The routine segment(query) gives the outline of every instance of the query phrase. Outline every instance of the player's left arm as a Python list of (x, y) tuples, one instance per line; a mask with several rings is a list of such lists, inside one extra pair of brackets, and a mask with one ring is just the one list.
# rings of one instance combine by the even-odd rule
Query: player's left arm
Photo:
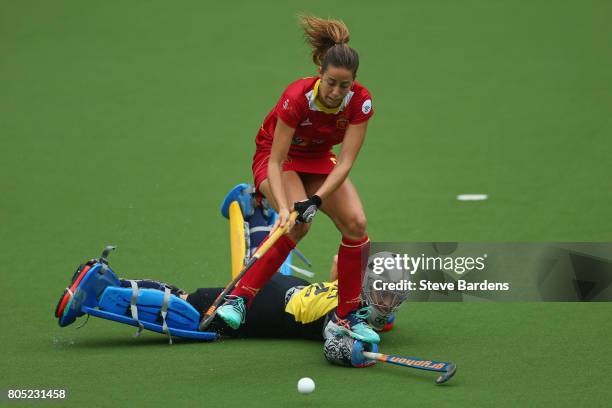
[(333, 193), (345, 180), (349, 173), (358, 155), (365, 138), (367, 129), (367, 121), (356, 124), (350, 124), (347, 129), (338, 158), (337, 164), (320, 187), (315, 194), (324, 202), (326, 197)]

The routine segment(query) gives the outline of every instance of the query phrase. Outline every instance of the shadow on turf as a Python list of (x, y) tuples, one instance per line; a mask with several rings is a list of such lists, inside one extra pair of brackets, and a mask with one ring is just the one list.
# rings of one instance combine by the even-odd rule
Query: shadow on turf
[[(166, 346), (170, 346), (167, 337), (158, 336), (152, 337), (142, 337), (136, 338), (128, 336), (129, 337), (120, 337), (114, 338), (110, 337), (89, 339), (80, 339), (70, 346), (74, 348), (103, 348), (126, 347)], [(185, 344), (205, 344), (208, 342), (205, 342), (180, 338), (173, 338), (173, 342), (172, 346), (179, 346)]]

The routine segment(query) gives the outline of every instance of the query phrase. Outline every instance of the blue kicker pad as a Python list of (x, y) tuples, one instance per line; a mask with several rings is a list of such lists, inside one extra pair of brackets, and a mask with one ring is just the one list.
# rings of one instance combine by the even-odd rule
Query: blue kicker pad
[(251, 195), (254, 191), (253, 187), (246, 183), (242, 183), (235, 186), (224, 199), (221, 205), (221, 213), (225, 218), (229, 219), (229, 207), (232, 202), (236, 201), (238, 202), (245, 220), (249, 218), (253, 213), (252, 197)]
[[(174, 295), (170, 295), (166, 320), (170, 334), (174, 336), (203, 340), (217, 340), (217, 333), (198, 331), (201, 314), (189, 303)], [(84, 312), (99, 317), (138, 327), (138, 322), (130, 316), (130, 306), (132, 295), (132, 288), (107, 287), (99, 300), (99, 309), (87, 308)], [(164, 292), (153, 289), (139, 289), (136, 305), (140, 322), (145, 329), (160, 333), (164, 333), (160, 315), (164, 296)]]
[[(222, 202), (221, 207), (221, 213), (225, 218), (229, 219), (229, 207), (232, 202), (237, 201), (240, 207), (244, 220), (249, 223), (250, 228), (271, 226), (275, 222), (277, 215), (273, 208), (269, 206), (270, 216), (266, 217), (262, 209), (258, 206), (254, 207), (254, 203), (252, 195), (255, 191), (254, 187), (247, 183), (241, 183), (232, 188)], [(268, 235), (268, 231), (261, 230), (249, 233), (249, 238), (250, 246), (247, 250), (252, 253)], [(284, 275), (292, 275), (292, 271), (289, 265), (292, 263), (292, 253), (290, 253), (279, 269), (279, 272)]]
[(83, 308), (90, 308), (98, 306), (98, 299), (105, 289), (109, 286), (119, 286), (120, 282), (118, 278), (108, 265), (101, 263), (95, 263), (87, 272), (74, 290), (72, 298), (70, 299), (58, 321), (60, 326), (64, 327), (74, 322), (76, 318), (84, 314)]

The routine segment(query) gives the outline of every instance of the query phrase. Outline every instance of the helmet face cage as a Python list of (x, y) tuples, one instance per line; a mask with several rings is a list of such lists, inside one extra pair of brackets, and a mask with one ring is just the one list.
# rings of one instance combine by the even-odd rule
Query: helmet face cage
[(410, 274), (404, 270), (395, 268), (393, 269), (385, 269), (382, 273), (378, 274), (374, 272), (374, 258), (393, 258), (397, 255), (389, 252), (380, 252), (370, 257), (364, 275), (362, 290), (362, 299), (369, 305), (375, 307), (382, 313), (386, 315), (390, 314), (397, 310), (408, 297), (408, 291), (404, 290), (380, 290), (374, 289), (375, 281), (380, 281), (386, 283), (398, 283), (402, 280), (410, 278)]
[(383, 291), (371, 290), (369, 291), (364, 291), (364, 301), (370, 306), (376, 307), (380, 312), (386, 315), (390, 314), (396, 311), (406, 299), (398, 293), (391, 291)]

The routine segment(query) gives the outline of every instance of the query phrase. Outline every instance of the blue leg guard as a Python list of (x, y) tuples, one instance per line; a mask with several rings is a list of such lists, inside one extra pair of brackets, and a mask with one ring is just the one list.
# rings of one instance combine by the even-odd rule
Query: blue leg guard
[(77, 269), (68, 288), (63, 293), (57, 305), (55, 312), (59, 325), (63, 327), (71, 324), (79, 317), (86, 314), (139, 327), (139, 332), (144, 329), (175, 336), (203, 340), (214, 340), (218, 337), (217, 333), (198, 331), (200, 315), (189, 303), (172, 294), (172, 287), (164, 284), (166, 290), (146, 289), (139, 289), (136, 281), (131, 281), (132, 288), (122, 288), (120, 280), (108, 265), (107, 257), (112, 247), (107, 247), (100, 258), (91, 260)]
[(171, 336), (183, 337), (202, 340), (214, 340), (218, 337), (216, 333), (198, 331), (201, 314), (186, 301), (170, 293), (169, 289), (162, 291), (151, 289), (140, 289), (135, 284), (130, 288), (108, 287), (101, 296), (98, 309), (87, 309), (87, 313), (99, 317), (139, 327), (138, 334), (143, 329), (168, 334), (172, 343)]
[[(225, 218), (229, 219), (229, 208), (231, 203), (235, 201), (239, 204), (245, 223), (245, 240), (246, 246), (244, 263), (246, 263), (255, 252), (261, 243), (268, 235), (276, 219), (277, 214), (264, 198), (259, 204), (255, 194), (255, 189), (252, 185), (245, 183), (241, 183), (232, 188), (221, 204), (221, 213)], [(279, 272), (285, 275), (292, 275), (292, 270), (290, 266), (292, 261), (292, 254), (290, 253), (279, 269)]]

